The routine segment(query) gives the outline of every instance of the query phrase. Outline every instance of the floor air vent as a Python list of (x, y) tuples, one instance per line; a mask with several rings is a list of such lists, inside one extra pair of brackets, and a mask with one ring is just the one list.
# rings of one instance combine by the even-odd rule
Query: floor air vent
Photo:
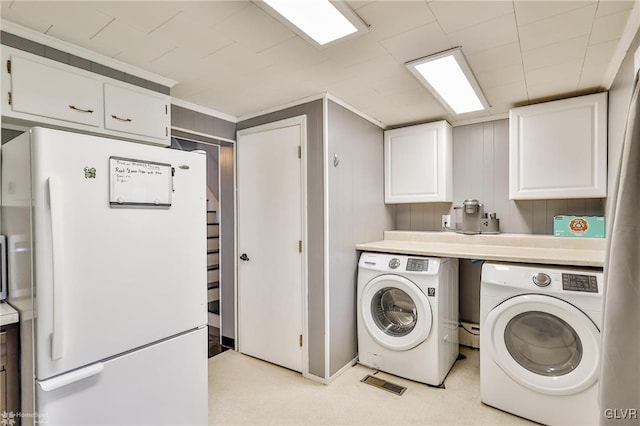
[(367, 375), (360, 381), (365, 383), (381, 389), (385, 390), (394, 394), (400, 396), (405, 392), (407, 388), (370, 375)]

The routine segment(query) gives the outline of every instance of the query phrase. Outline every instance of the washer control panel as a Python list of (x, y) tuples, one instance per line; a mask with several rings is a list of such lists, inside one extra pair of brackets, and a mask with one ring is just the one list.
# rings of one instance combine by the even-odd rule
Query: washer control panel
[(551, 284), (551, 278), (548, 274), (544, 273), (538, 273), (533, 276), (533, 283), (540, 287), (545, 287)]
[(407, 262), (406, 271), (413, 272), (419, 272), (428, 271), (429, 267), (429, 259), (424, 259), (408, 258)]
[(592, 275), (584, 275), (563, 273), (562, 278), (563, 290), (586, 292), (597, 293), (598, 291), (597, 277)]
[(398, 258), (392, 258), (389, 262), (389, 264), (388, 264), (391, 269), (396, 269), (400, 266), (401, 262)]

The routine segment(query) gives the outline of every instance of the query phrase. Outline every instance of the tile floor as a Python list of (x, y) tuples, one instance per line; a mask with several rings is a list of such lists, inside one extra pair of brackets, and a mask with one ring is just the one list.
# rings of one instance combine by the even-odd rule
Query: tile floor
[(440, 389), (380, 372), (376, 376), (408, 388), (403, 395), (399, 396), (360, 382), (367, 375), (375, 371), (358, 364), (350, 368), (327, 386), (304, 378), (299, 373), (229, 350), (209, 360), (209, 424), (214, 425), (486, 425), (524, 425), (533, 423), (485, 405), (480, 402), (479, 391), (479, 351), (461, 346), (461, 351), (467, 358), (456, 362), (445, 382), (445, 389)]

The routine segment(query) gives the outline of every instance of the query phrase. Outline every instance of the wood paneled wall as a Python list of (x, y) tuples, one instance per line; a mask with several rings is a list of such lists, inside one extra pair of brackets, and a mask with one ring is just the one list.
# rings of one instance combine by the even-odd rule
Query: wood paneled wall
[[(457, 127), (453, 128), (453, 203), (434, 203), (402, 204), (396, 205), (396, 228), (400, 230), (431, 231), (441, 230), (441, 215), (450, 213), (455, 221), (453, 206), (461, 205), (465, 199), (474, 198), (483, 203), (485, 212), (496, 212), (500, 222), (500, 231), (510, 233), (541, 234), (553, 234), (553, 216), (558, 215), (604, 215), (605, 207), (605, 199), (589, 199), (529, 200), (515, 201), (509, 200), (508, 176), (509, 170), (508, 157), (509, 153), (508, 144), (509, 133), (508, 120), (500, 120)], [(554, 173), (542, 165), (540, 173)]]

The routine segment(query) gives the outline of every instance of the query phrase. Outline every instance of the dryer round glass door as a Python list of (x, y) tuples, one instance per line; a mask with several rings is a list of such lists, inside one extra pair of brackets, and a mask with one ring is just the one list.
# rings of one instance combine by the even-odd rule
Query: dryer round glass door
[(489, 334), (491, 357), (511, 378), (527, 388), (546, 394), (567, 395), (579, 392), (589, 387), (596, 381), (600, 356), (600, 333), (592, 321), (581, 311), (569, 303), (554, 297), (537, 294), (528, 294), (514, 297), (505, 301), (493, 309), (487, 317), (484, 332)]
[(384, 275), (375, 278), (366, 285), (362, 291), (360, 306), (362, 318), (368, 333), (378, 344), (389, 349), (398, 351), (411, 349), (424, 341), (429, 334), (432, 322), (432, 314), (428, 299), (415, 283), (403, 277), (394, 275)]

